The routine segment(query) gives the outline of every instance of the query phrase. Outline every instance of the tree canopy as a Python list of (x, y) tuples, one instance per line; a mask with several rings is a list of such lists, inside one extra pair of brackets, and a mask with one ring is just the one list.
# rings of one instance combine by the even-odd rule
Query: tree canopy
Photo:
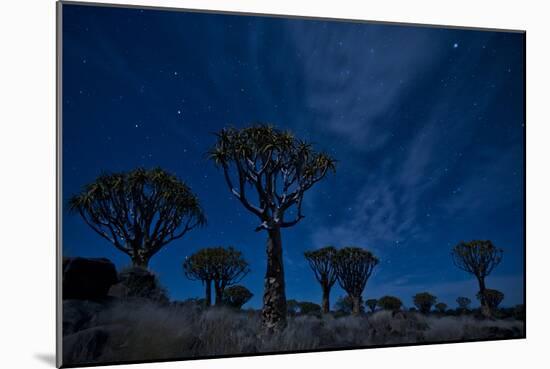
[(81, 192), (69, 199), (69, 210), (78, 212), (84, 221), (99, 235), (110, 242), (118, 249), (131, 257), (134, 265), (146, 267), (151, 257), (169, 243), (182, 237), (189, 231), (206, 223), (206, 218), (197, 198), (186, 184), (173, 175), (159, 168), (148, 170), (140, 168), (127, 172), (102, 174), (93, 182), (86, 185)]
[(454, 264), (461, 269), (474, 275), (479, 278), (484, 278), (489, 275), (494, 268), (499, 264), (502, 258), (503, 250), (496, 247), (493, 244), (490, 240), (474, 240), (469, 242), (461, 242), (455, 246), (451, 252)]
[(222, 247), (203, 248), (185, 259), (183, 266), (184, 272), (188, 279), (193, 280), (201, 280), (206, 286), (206, 295), (207, 305), (209, 305), (209, 294), (211, 282), (214, 282), (216, 297), (216, 304), (222, 303), (223, 297), (223, 293), (226, 287), (236, 284), (246, 276), (250, 271), (248, 262), (242, 257), (242, 253), (232, 247), (226, 248)]
[[(312, 145), (296, 138), (291, 132), (279, 130), (269, 125), (258, 124), (250, 127), (240, 129), (232, 128), (222, 129), (217, 135), (217, 142), (209, 152), (210, 158), (223, 169), (225, 179), (230, 190), (245, 208), (260, 218), (261, 223), (257, 230), (278, 227), (283, 228), (293, 226), (303, 218), (302, 211), (302, 201), (305, 192), (326, 176), (328, 171), (335, 171), (335, 161), (327, 154), (314, 151)], [(251, 186), (257, 193), (259, 201), (254, 205), (246, 192), (247, 185)], [(284, 216), (292, 206), (296, 206), (294, 220), (285, 220)]]
[(431, 310), (432, 306), (436, 303), (437, 299), (435, 296), (427, 292), (421, 292), (413, 296), (413, 302), (414, 304), (418, 309), (421, 313), (426, 314)]
[(384, 296), (378, 299), (378, 306), (385, 310), (395, 311), (400, 310), (403, 305), (402, 301), (398, 298), (394, 296)]
[(380, 261), (369, 251), (365, 249), (357, 247), (344, 247), (338, 251), (334, 259), (334, 266), (336, 271), (337, 279), (340, 285), (350, 296), (354, 301), (354, 307), (353, 312), (356, 314), (360, 312), (360, 308), (361, 296), (368, 280), (372, 273), (374, 268)]
[(231, 286), (224, 290), (223, 295), (223, 302), (225, 305), (233, 307), (239, 309), (254, 296), (246, 287), (239, 285), (234, 285), (236, 286)]

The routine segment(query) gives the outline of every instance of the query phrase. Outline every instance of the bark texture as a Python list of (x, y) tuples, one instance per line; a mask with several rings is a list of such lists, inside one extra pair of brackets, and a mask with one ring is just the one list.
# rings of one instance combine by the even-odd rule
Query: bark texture
[(268, 231), (268, 238), (266, 247), (267, 257), (267, 268), (265, 276), (264, 285), (263, 307), (262, 312), (262, 319), (264, 326), (269, 333), (280, 331), (286, 327), (286, 300), (282, 252), (282, 243), (280, 229), (276, 228)]

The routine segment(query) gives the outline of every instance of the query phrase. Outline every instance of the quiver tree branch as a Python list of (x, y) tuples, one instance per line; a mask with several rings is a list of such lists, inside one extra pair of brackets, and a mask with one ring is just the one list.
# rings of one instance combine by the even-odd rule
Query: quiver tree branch
[(169, 243), (184, 236), (187, 232), (206, 223), (206, 219), (197, 198), (188, 186), (174, 176), (159, 168), (148, 170), (139, 168), (129, 172), (106, 174), (102, 174), (93, 182), (85, 186), (82, 192), (70, 198), (69, 203), (70, 210), (77, 212), (94, 231), (113, 244), (116, 248), (130, 256), (134, 265), (146, 267), (151, 257)]

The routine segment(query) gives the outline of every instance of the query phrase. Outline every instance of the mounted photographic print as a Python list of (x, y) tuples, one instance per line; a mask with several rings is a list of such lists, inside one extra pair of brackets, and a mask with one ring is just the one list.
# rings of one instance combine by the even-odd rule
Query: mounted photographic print
[(58, 365), (66, 367), (427, 344), (525, 338), (525, 32), (316, 18), (61, 2), (58, 6)]

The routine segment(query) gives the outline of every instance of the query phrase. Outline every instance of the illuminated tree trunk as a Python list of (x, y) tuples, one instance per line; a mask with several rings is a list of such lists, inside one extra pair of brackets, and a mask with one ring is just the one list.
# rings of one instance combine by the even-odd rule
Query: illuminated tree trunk
[(351, 296), (352, 300), (352, 314), (356, 315), (360, 313), (361, 309), (361, 296)]
[(322, 310), (324, 314), (326, 314), (330, 312), (330, 296), (329, 298), (330, 293), (330, 289), (327, 285), (323, 285), (322, 307)]
[(282, 252), (282, 244), (280, 228), (268, 229), (268, 237), (266, 250), (267, 254), (267, 268), (265, 276), (262, 316), (263, 323), (269, 333), (282, 330), (286, 327), (286, 314), (287, 310), (286, 303), (284, 274)]

